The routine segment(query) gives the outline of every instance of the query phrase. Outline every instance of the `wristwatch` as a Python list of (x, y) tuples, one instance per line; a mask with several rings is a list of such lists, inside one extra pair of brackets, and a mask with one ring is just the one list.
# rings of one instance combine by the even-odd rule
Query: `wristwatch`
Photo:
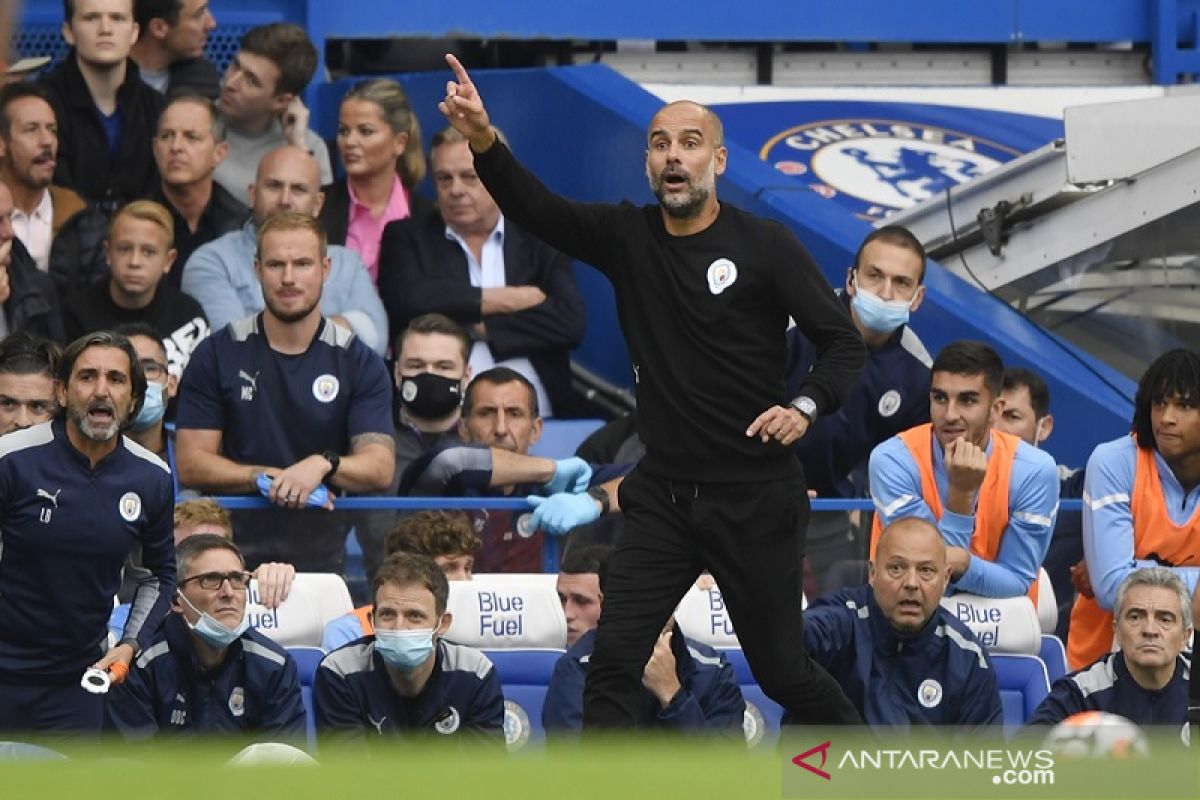
[(805, 417), (810, 424), (814, 422), (818, 415), (817, 408), (815, 401), (808, 397), (802, 395), (793, 400), (790, 404), (791, 407), (796, 409), (801, 415)]
[(340, 456), (337, 452), (330, 450), (326, 450), (321, 453), (322, 457), (329, 461), (331, 468), (322, 480), (326, 482), (332, 481), (340, 466)]
[(602, 486), (597, 485), (589, 488), (586, 492), (588, 495), (601, 504), (600, 516), (609, 513), (611, 507), (611, 498), (609, 492)]

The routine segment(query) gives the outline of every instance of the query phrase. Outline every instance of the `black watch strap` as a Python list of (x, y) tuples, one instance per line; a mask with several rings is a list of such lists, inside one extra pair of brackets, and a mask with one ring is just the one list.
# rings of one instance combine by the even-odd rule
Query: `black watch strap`
[(611, 498), (609, 492), (602, 486), (597, 485), (589, 488), (586, 493), (601, 504), (601, 516), (608, 513), (611, 508)]
[(329, 471), (324, 477), (323, 482), (327, 482), (331, 481), (337, 472), (340, 466), (340, 454), (332, 450), (328, 450), (321, 453), (322, 457), (329, 461), (331, 467)]

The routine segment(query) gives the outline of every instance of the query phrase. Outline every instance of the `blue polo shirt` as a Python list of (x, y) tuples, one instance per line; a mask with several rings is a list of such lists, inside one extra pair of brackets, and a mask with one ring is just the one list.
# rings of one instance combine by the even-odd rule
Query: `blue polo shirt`
[(71, 444), (62, 418), (0, 437), (0, 678), (6, 681), (40, 683), (48, 679), (77, 678), (106, 651), (107, 623), (121, 580), (123, 566), (133, 544), (140, 544), (147, 575), (139, 584), (122, 637), (135, 638), (144, 649), (167, 610), (175, 582), (172, 481), (168, 467), (159, 458), (125, 437), (118, 437), (116, 449), (92, 467), (88, 458)]
[[(355, 335), (324, 318), (307, 350), (294, 356), (273, 350), (263, 330), (261, 314), (233, 322), (202, 341), (195, 350), (182, 377), (176, 421), (177, 428), (222, 431), (221, 454), (235, 462), (285, 468), (313, 454), (330, 450), (349, 455), (353, 437), (374, 432), (390, 438), (393, 430), (391, 415), (392, 387), (384, 362)], [(295, 511), (247, 512), (238, 515), (234, 525), (249, 568), (268, 560), (293, 562), (298, 571), (339, 572), (344, 556), (345, 526), (341, 519), (315, 509)]]

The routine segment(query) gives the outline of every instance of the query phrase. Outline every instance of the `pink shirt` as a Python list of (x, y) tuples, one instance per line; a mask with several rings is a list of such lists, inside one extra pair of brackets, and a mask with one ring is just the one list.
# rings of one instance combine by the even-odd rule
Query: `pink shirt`
[(381, 217), (377, 218), (373, 217), (368, 206), (358, 201), (351, 183), (347, 180), (347, 187), (350, 200), (350, 207), (346, 246), (359, 254), (366, 266), (373, 282), (377, 284), (378, 276), (378, 263), (383, 229), (389, 222), (410, 217), (410, 210), (407, 192), (396, 174), (387, 205)]

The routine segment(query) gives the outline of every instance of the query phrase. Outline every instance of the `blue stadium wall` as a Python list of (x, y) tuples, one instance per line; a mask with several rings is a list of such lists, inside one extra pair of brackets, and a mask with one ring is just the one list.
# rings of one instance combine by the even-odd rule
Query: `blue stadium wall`
[[(643, 169), (644, 128), (661, 101), (604, 65), (562, 68), (482, 72), (474, 76), (496, 124), (506, 131), (518, 156), (554, 190), (578, 200), (651, 202)], [(934, 262), (927, 274), (928, 296), (913, 322), (932, 354), (949, 341), (962, 338), (983, 339), (997, 348), (1006, 364), (1029, 366), (1048, 378), (1057, 425), (1047, 447), (1062, 464), (1083, 465), (1094, 444), (1128, 432), (1134, 386), (1118, 373), (1024, 319), (1019, 313), (958, 278)], [(718, 186), (723, 200), (790, 225), (837, 286), (870, 225), (805, 189), (792, 185), (750, 151), (731, 144), (728, 170)], [(617, 325), (613, 295), (607, 281), (591, 268), (576, 263), (576, 274), (588, 308), (588, 334), (574, 356), (583, 364), (623, 387), (632, 384), (627, 352)], [(448, 72), (394, 76), (404, 84), (420, 117), (425, 141), (445, 123), (435, 106), (443, 96)], [(335, 134), (337, 101), (353, 81), (319, 87), (319, 131), (329, 139)]]

